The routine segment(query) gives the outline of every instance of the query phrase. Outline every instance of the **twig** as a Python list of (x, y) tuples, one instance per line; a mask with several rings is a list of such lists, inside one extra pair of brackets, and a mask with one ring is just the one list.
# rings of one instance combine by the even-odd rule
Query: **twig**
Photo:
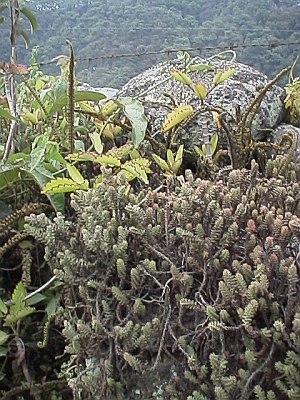
[(29, 299), (42, 291), (52, 284), (52, 282), (54, 282), (57, 278), (58, 277), (54, 276), (43, 285), (39, 288), (25, 297), (25, 301)]
[(248, 400), (252, 392), (251, 390), (250, 394), (248, 391), (251, 383), (256, 376), (258, 374), (262, 371), (271, 360), (274, 350), (274, 346), (275, 348), (274, 342), (273, 342), (268, 356), (266, 360), (251, 374), (246, 383), (239, 399), (240, 400)]

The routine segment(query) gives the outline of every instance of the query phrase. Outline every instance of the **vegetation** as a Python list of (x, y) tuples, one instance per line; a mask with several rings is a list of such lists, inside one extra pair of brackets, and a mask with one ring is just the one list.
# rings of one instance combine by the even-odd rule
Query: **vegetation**
[[(299, 366), (299, 317), (300, 165), (294, 154), (295, 137), (288, 135), (277, 144), (253, 142), (251, 129), (253, 118), (265, 93), (288, 69), (278, 73), (248, 106), (245, 112), (229, 126), (219, 110), (205, 104), (207, 93), (231, 77), (235, 70), (227, 69), (213, 76), (211, 89), (190, 80), (191, 69), (173, 71), (170, 76), (193, 91), (200, 101), (197, 108), (185, 105), (171, 107), (161, 127), (161, 140), (154, 140), (149, 133), (142, 103), (136, 99), (127, 97), (98, 104), (105, 97), (97, 92), (77, 91), (73, 45), (67, 41), (69, 57), (60, 58), (61, 76), (48, 75), (38, 68), (34, 51), (29, 66), (18, 64), (14, 50), (20, 38), (26, 36), (26, 30), (16, 29), (21, 16), (36, 30), (35, 17), (22, 3), (1, 1), (3, 11), (10, 15), (10, 62), (0, 62), (0, 88), (1, 92), (0, 173), (1, 214), (0, 227), (0, 399), (141, 399), (255, 399), (262, 400), (283, 399), (294, 400), (300, 397)], [(217, 134), (210, 138), (203, 126), (203, 146), (187, 150), (181, 142), (179, 127), (204, 109), (213, 113), (219, 132), (225, 133), (228, 142), (224, 147)], [(295, 123), (299, 122), (299, 82), (293, 67), (287, 90), (286, 104)], [(185, 168), (187, 157), (194, 162), (193, 172)]]
[[(105, 86), (118, 87), (153, 64), (169, 58), (168, 54), (151, 56), (102, 59), (102, 56), (165, 50), (180, 48), (215, 46), (229, 46), (233, 44), (246, 44), (292, 42), (300, 42), (299, 9), (297, 0), (254, 0), (250, 1), (232, 0), (218, 0), (212, 4), (206, 0), (184, 2), (177, 0), (158, 0), (150, 2), (146, 0), (129, 0), (125, 1), (115, 0), (105, 1), (101, 0), (68, 0), (61, 2), (31, 0), (25, 3), (36, 15), (40, 25), (35, 36), (31, 40), (32, 45), (40, 45), (38, 60), (47, 62), (59, 54), (68, 54), (65, 39), (71, 40), (74, 46), (77, 58), (86, 58), (88, 61), (77, 61), (77, 78), (94, 86)], [(293, 61), (298, 53), (299, 45), (280, 47), (250, 47), (238, 49), (238, 60), (246, 63), (271, 76)], [(4, 59), (8, 59), (9, 48), (3, 40), (0, 45), (0, 53)], [(18, 49), (19, 59), (25, 62), (28, 59), (21, 45)], [(209, 52), (201, 50), (201, 56), (216, 54), (216, 49)], [(48, 67), (47, 73), (56, 73), (55, 67)]]

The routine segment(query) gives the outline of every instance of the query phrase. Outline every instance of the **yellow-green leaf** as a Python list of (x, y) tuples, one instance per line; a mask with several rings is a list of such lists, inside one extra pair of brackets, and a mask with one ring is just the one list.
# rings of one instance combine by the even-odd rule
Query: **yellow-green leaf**
[(220, 83), (220, 79), (222, 75), (222, 71), (219, 71), (214, 77), (213, 82), (215, 86), (219, 84)]
[(8, 339), (9, 335), (4, 332), (5, 331), (0, 330), (0, 346), (5, 343)]
[(113, 167), (119, 167), (121, 164), (120, 160), (117, 158), (113, 156), (102, 155), (102, 156), (97, 157), (94, 161), (101, 164), (107, 165)]
[(211, 137), (210, 142), (210, 146), (211, 154), (212, 156), (215, 152), (217, 147), (218, 141), (218, 134), (216, 133)]
[(8, 310), (6, 305), (0, 297), (0, 317), (1, 315), (2, 314), (6, 314)]
[(171, 71), (171, 74), (176, 80), (181, 82), (186, 85), (190, 85), (191, 84), (191, 80), (190, 77), (183, 72), (179, 70), (173, 70), (175, 71)]
[(169, 148), (167, 151), (167, 161), (170, 167), (172, 167), (172, 165), (173, 165), (175, 161), (174, 156), (171, 150)]
[(66, 162), (66, 166), (69, 174), (72, 180), (76, 182), (75, 183), (80, 185), (84, 183), (84, 178), (79, 171), (74, 165), (67, 163)]
[(69, 192), (73, 192), (77, 190), (88, 190), (88, 182), (86, 181), (81, 184), (77, 184), (76, 182), (71, 179), (65, 178), (58, 178), (54, 180), (52, 180), (45, 185), (43, 189), (42, 193), (46, 194), (65, 193)]
[(171, 168), (172, 171), (176, 176), (182, 164), (182, 159), (175, 161)]
[(101, 155), (103, 151), (103, 145), (100, 136), (97, 132), (91, 132), (93, 133), (89, 133), (90, 138), (96, 151), (99, 155)]
[(202, 100), (204, 100), (207, 94), (207, 91), (205, 85), (201, 83), (198, 83), (193, 86), (193, 89), (196, 95)]
[(119, 105), (116, 101), (112, 100), (109, 100), (102, 106), (100, 112), (103, 116), (107, 117), (111, 115), (116, 111), (118, 110), (119, 106)]
[(156, 163), (160, 168), (166, 172), (171, 172), (170, 168), (167, 162), (157, 155), (156, 154), (152, 154), (152, 156), (154, 159)]
[(197, 146), (195, 144), (194, 148), (195, 152), (199, 157), (203, 157), (205, 154), (202, 149), (201, 149)]
[(231, 68), (227, 70), (222, 73), (219, 79), (218, 83), (221, 83), (228, 79), (233, 75), (234, 75), (236, 71), (235, 70), (234, 68)]
[(75, 153), (69, 154), (66, 158), (72, 161), (77, 161), (81, 162), (90, 161), (95, 161), (96, 157), (96, 153), (90, 153), (84, 152), (86, 153)]
[(176, 162), (180, 160), (182, 160), (183, 156), (183, 153), (184, 145), (180, 145), (178, 149), (176, 154), (175, 161)]
[(170, 112), (166, 117), (162, 125), (161, 132), (165, 132), (169, 130), (183, 121), (187, 118), (192, 114), (193, 110), (192, 106), (188, 105), (180, 105)]
[(214, 71), (214, 67), (213, 69), (210, 65), (204, 64), (194, 64), (196, 65), (191, 65), (189, 66), (189, 70), (193, 72), (196, 71)]

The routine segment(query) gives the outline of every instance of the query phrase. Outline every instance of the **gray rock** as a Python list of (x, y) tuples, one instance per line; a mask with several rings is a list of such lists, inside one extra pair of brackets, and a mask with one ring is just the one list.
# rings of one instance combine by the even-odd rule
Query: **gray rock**
[(82, 91), (92, 91), (101, 93), (105, 95), (106, 97), (106, 99), (101, 101), (100, 103), (107, 100), (114, 98), (117, 94), (118, 93), (118, 89), (116, 89), (108, 87), (93, 87), (86, 83), (80, 82), (78, 82), (77, 86), (77, 90)]
[[(160, 63), (150, 68), (132, 79), (119, 91), (118, 96), (136, 96), (144, 103), (145, 113), (149, 123), (149, 128), (153, 137), (159, 138), (161, 126), (165, 117), (170, 111), (165, 105), (172, 106), (172, 100), (166, 94), (172, 97), (177, 105), (182, 104), (190, 104), (195, 109), (201, 105), (199, 99), (189, 87), (171, 77), (170, 72), (175, 69), (184, 70), (184, 64), (179, 60)], [(211, 58), (206, 60), (196, 57), (189, 61), (189, 65), (206, 64), (212, 67), (213, 71), (204, 71), (188, 72), (193, 84), (202, 82), (208, 90), (213, 87), (213, 78), (218, 71), (234, 68), (236, 72), (233, 76), (210, 92), (204, 101), (207, 106), (221, 108), (235, 118), (238, 106), (242, 113), (268, 81), (268, 77), (247, 65), (231, 61), (227, 61)], [(284, 89), (274, 85), (265, 95), (252, 125), (252, 135), (255, 140), (260, 140), (264, 137), (266, 128), (274, 129), (281, 121), (284, 114)], [(212, 134), (217, 131), (210, 112), (201, 112), (180, 130), (181, 139), (187, 147), (202, 144), (202, 128), (204, 123), (208, 123), (209, 133)]]
[(296, 158), (300, 156), (300, 128), (289, 124), (280, 124), (279, 126), (275, 128), (273, 134), (273, 138), (275, 143), (279, 143), (283, 135), (288, 134), (294, 136), (295, 138), (294, 155), (294, 159), (298, 159)]

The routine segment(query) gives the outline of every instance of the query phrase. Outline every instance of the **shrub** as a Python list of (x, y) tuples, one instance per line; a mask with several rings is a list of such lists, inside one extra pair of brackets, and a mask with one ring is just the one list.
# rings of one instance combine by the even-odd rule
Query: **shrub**
[(193, 174), (186, 170), (185, 177), (168, 177), (159, 188), (132, 188), (128, 195), (128, 185), (122, 175), (116, 178), (106, 172), (106, 178), (96, 189), (72, 194), (71, 205), (75, 213), (68, 217), (59, 214), (52, 221), (43, 214), (28, 217), (26, 229), (45, 245), (45, 257), (57, 278), (63, 282), (65, 307), (58, 318), (64, 321), (63, 333), (67, 341), (66, 350), (71, 356), (64, 370), (77, 399), (101, 398), (106, 399), (232, 399), (298, 399), (300, 394), (299, 368), (300, 362), (299, 251), (300, 217), (299, 184), (300, 170), (298, 164), (290, 164), (286, 177), (277, 176), (276, 161), (268, 161), (266, 178), (260, 177), (257, 164), (253, 161), (251, 170), (221, 171), (213, 181), (194, 179)]

